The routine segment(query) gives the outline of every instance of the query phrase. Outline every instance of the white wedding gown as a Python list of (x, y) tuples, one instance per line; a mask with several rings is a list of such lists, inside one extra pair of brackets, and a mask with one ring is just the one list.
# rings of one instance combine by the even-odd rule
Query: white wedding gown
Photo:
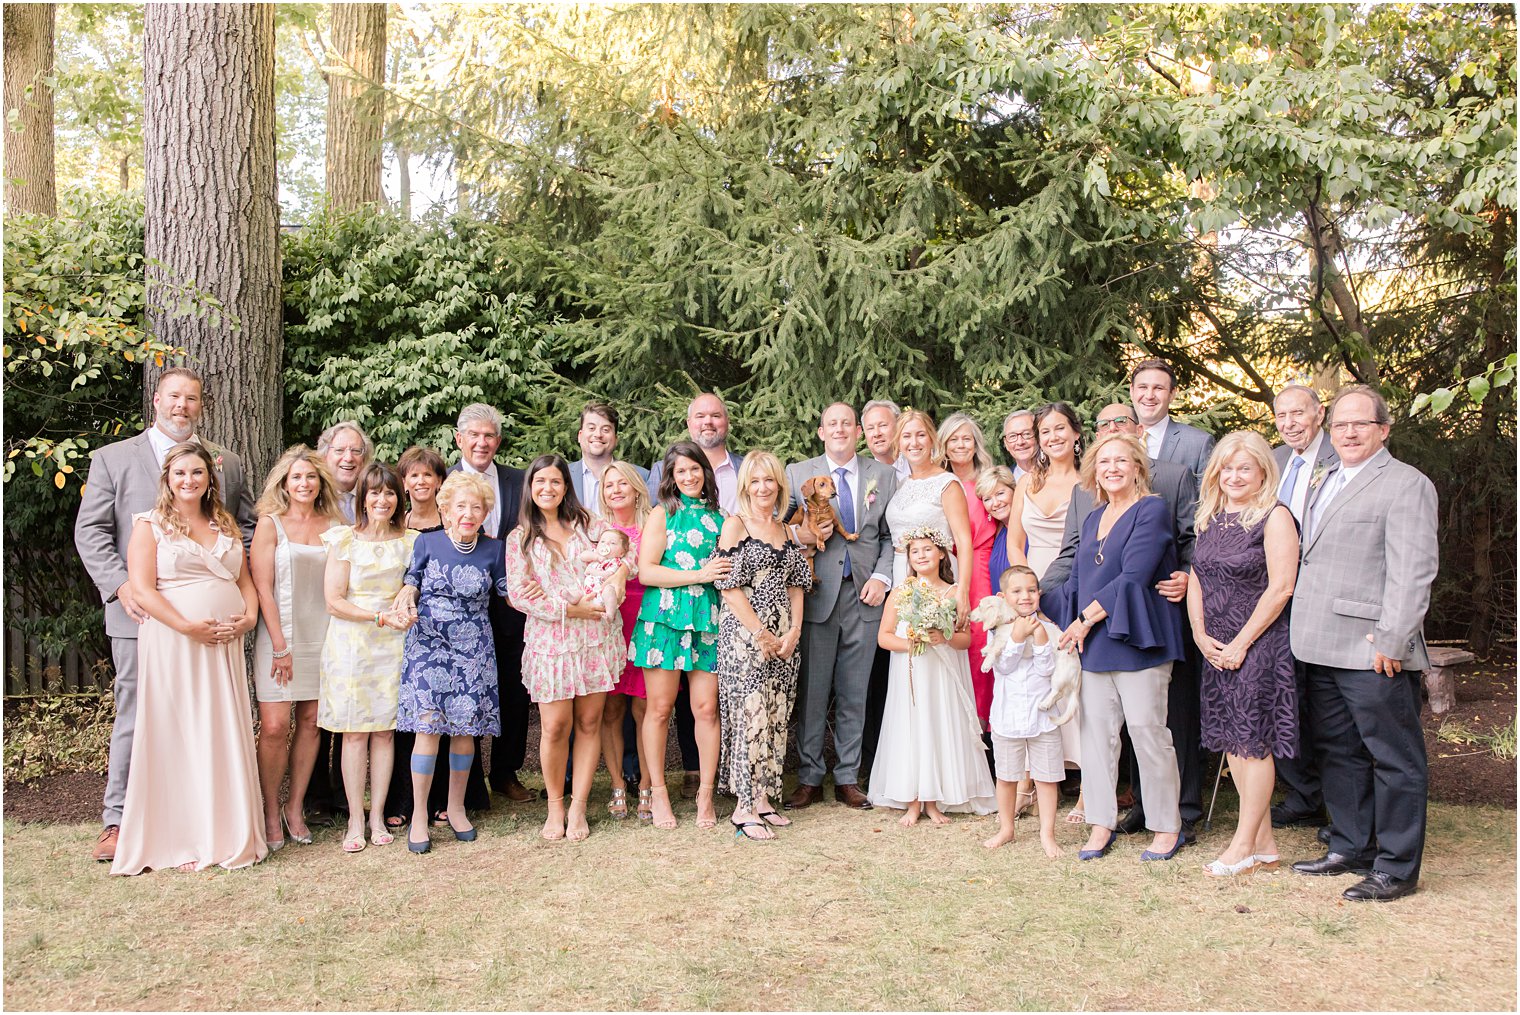
[[(977, 719), (967, 652), (943, 645), (929, 647), (911, 661), (911, 688), (908, 652), (891, 653), (888, 690), (876, 755), (872, 765), (868, 796), (873, 805), (904, 810), (915, 800), (937, 802), (942, 811), (986, 814), (997, 810), (996, 798)], [(955, 477), (947, 471), (921, 480), (902, 480), (887, 507), (885, 517), (896, 544), (904, 532), (923, 525), (935, 525), (950, 535), (942, 504), (943, 490)], [(895, 589), (907, 576), (906, 554), (894, 555), (893, 580)], [(906, 623), (898, 625), (897, 634), (906, 638)]]

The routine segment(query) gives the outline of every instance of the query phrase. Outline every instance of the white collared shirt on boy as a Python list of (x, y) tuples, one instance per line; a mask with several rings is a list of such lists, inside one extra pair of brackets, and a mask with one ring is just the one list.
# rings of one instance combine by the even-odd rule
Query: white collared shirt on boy
[(1055, 652), (1061, 632), (1052, 622), (1040, 620), (1048, 639), (1044, 645), (1035, 644), (1033, 639), (1009, 643), (993, 662), (994, 685), (989, 724), (993, 733), (1006, 739), (1028, 739), (1059, 728), (1048, 713), (1039, 708), (1039, 704), (1051, 691), (1056, 659)]

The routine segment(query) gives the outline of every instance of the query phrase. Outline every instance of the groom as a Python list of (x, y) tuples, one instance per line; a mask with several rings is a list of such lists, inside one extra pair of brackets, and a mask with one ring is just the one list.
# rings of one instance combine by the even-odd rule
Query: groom
[[(894, 468), (856, 454), (862, 431), (851, 406), (836, 402), (824, 411), (818, 433), (826, 454), (786, 468), (790, 497), (789, 516), (805, 498), (802, 488), (807, 479), (826, 475), (833, 479), (836, 495), (831, 501), (845, 531), (833, 533), (813, 559), (816, 583), (804, 600), (803, 677), (799, 726), (800, 784), (784, 805), (786, 809), (801, 809), (821, 800), (824, 771), (824, 734), (831, 692), (834, 700), (835, 799), (855, 809), (870, 809), (870, 803), (857, 784), (867, 695), (882, 607), (891, 585), (893, 546), (883, 513), (898, 484)], [(796, 533), (805, 546), (816, 545), (816, 539), (804, 525)], [(848, 542), (843, 532), (857, 534), (857, 541)]]

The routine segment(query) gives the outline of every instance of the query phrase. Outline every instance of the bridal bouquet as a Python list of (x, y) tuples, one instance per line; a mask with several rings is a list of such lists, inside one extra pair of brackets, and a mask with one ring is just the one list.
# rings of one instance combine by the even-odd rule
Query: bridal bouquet
[(910, 655), (920, 655), (930, 643), (929, 633), (937, 630), (948, 640), (955, 632), (957, 617), (957, 603), (953, 594), (944, 596), (937, 594), (929, 583), (920, 578), (910, 578), (898, 590), (898, 619), (907, 624), (907, 636), (911, 644)]

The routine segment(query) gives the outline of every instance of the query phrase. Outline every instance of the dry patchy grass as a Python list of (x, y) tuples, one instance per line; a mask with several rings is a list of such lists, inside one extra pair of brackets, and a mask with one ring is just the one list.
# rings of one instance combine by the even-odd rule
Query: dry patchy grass
[[(1198, 869), (1228, 840), (1229, 815), (1173, 864), (1138, 864), (1138, 837), (1096, 864), (1075, 861), (1079, 829), (1061, 826), (1067, 857), (1047, 862), (1029, 820), (1021, 821), (1019, 842), (990, 854), (979, 845), (990, 823), (961, 816), (948, 828), (899, 829), (893, 812), (854, 813), (832, 804), (807, 810), (773, 843), (734, 842), (724, 823), (713, 833), (695, 829), (689, 803), (676, 833), (602, 819), (584, 844), (544, 843), (537, 838), (541, 806), (488, 817), (476, 844), (457, 844), (436, 832), (432, 856), (411, 857), (401, 843), (345, 856), (336, 830), (322, 831), (314, 847), (289, 846), (266, 863), (244, 871), (114, 878), (88, 859), (91, 826), (5, 826), (5, 1005), (12, 1009), (1389, 1009), (1515, 1009), (1515, 814), (1502, 809), (1434, 806), (1421, 891), (1389, 906), (1351, 905), (1338, 898), (1351, 879), (1306, 878), (1289, 872), (1216, 882)], [(1282, 834), (1284, 860), (1318, 853), (1309, 830)]]

